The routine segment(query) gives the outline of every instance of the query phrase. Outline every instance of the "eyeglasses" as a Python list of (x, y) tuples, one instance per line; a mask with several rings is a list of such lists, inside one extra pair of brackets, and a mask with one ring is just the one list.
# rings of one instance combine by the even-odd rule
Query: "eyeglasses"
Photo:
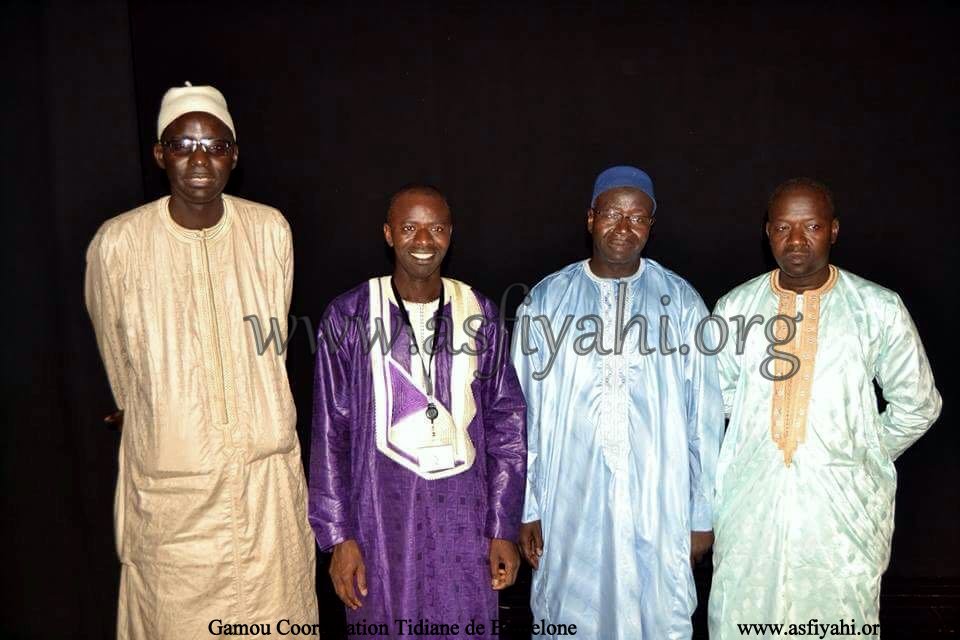
[(601, 210), (591, 209), (595, 215), (612, 224), (618, 224), (620, 220), (626, 218), (630, 225), (648, 227), (654, 223), (654, 217), (643, 214), (629, 214), (613, 209), (607, 209)]
[(235, 146), (234, 142), (223, 139), (211, 139), (175, 138), (164, 141), (160, 141), (161, 146), (169, 150), (175, 156), (184, 156), (193, 154), (199, 145), (207, 155), (221, 157), (229, 155), (233, 150)]

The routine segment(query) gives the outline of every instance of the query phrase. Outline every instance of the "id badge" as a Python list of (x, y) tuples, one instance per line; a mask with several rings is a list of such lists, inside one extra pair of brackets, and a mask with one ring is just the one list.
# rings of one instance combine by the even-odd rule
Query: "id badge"
[(455, 466), (454, 453), (453, 445), (448, 444), (445, 445), (421, 447), (418, 451), (418, 458), (420, 470), (426, 472), (435, 472), (450, 469)]

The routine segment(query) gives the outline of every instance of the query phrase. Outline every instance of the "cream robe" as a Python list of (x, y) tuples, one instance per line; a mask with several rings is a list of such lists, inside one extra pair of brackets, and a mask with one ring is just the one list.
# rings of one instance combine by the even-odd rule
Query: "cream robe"
[(257, 315), (267, 331), (274, 316), (285, 330), (292, 285), (292, 249), (289, 225), (276, 209), (224, 195), (224, 215), (214, 227), (198, 231), (182, 228), (169, 217), (169, 196), (106, 221), (88, 248), (85, 297), (116, 403), (124, 412), (115, 505), (115, 537), (122, 565), (117, 638), (210, 638), (208, 624), (270, 624), (276, 634), (276, 622), (317, 623), (314, 540), (306, 516), (307, 498), (296, 425), (296, 414), (283, 359), (272, 348), (259, 356), (248, 316)]

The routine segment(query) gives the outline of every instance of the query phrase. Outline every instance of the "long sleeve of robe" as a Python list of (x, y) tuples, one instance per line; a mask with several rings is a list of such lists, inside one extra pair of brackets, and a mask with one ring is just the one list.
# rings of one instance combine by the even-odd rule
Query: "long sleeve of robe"
[[(714, 358), (695, 349), (699, 325), (708, 312), (699, 296), (685, 280), (647, 258), (634, 276), (620, 279), (596, 278), (585, 261), (571, 265), (541, 281), (530, 293), (530, 303), (521, 307), (511, 352), (528, 402), (528, 466), (524, 522), (540, 520), (545, 543), (539, 569), (534, 571), (531, 603), (535, 620), (543, 619), (549, 624), (575, 624), (583, 637), (627, 640), (689, 638), (696, 597), (690, 563), (690, 539), (692, 530), (712, 530), (714, 472), (723, 428), (722, 403)], [(716, 344), (715, 328), (708, 323), (698, 332), (709, 347)], [(641, 318), (648, 323), (643, 333), (632, 320)], [(618, 331), (625, 337), (618, 352), (615, 342)], [(665, 318), (666, 330), (660, 331), (661, 316)]]
[(114, 398), (124, 413), (115, 504), (115, 534), (121, 569), (117, 638), (183, 639), (208, 637), (210, 621), (274, 624), (282, 618), (313, 624), (317, 617), (314, 546), (308, 523), (306, 486), (295, 427), (296, 415), (283, 360), (273, 349), (260, 354), (248, 316), (256, 316), (267, 334), (272, 316), (285, 328), (292, 282), (292, 250), (289, 227), (276, 209), (224, 195), (224, 215), (214, 227), (200, 231), (187, 230), (172, 222), (166, 197), (105, 222), (88, 248), (85, 298)]
[[(345, 540), (356, 539), (365, 562), (368, 592), (359, 611), (346, 611), (350, 638), (367, 638), (363, 625), (386, 625), (390, 633), (396, 633), (395, 619), (408, 619), (460, 625), (461, 632), (471, 620), (483, 623), (489, 632), (491, 620), (497, 619), (497, 593), (490, 588), (489, 549), (491, 538), (517, 540), (522, 506), (526, 460), (524, 399), (507, 352), (507, 336), (497, 323), (498, 313), (492, 302), (464, 286), (466, 296), (474, 296), (485, 321), (477, 332), (476, 376), (470, 371), (466, 389), (451, 388), (456, 360), (465, 356), (442, 347), (434, 356), (437, 404), (451, 409), (455, 394), (469, 393), (476, 410), (465, 430), (477, 455), (468, 468), (448, 477), (428, 479), (400, 463), (407, 459), (378, 438), (393, 424), (422, 417), (428, 400), (405, 380), (419, 366), (395, 303), (387, 303), (389, 327), (372, 345), (370, 283), (365, 283), (335, 299), (325, 313), (319, 330), (314, 392), (309, 515), (320, 549), (328, 551)], [(380, 425), (374, 384), (379, 373), (373, 370), (369, 349), (386, 350), (393, 379), (391, 406)], [(444, 318), (451, 323), (451, 302), (445, 303)]]
[[(897, 475), (893, 461), (929, 428), (939, 415), (941, 403), (920, 338), (901, 299), (895, 293), (841, 269), (834, 286), (820, 296), (815, 358), (800, 365), (813, 364), (804, 438), (797, 446), (789, 465), (770, 435), (774, 384), (759, 373), (769, 355), (764, 326), (778, 311), (778, 298), (771, 286), (771, 274), (765, 274), (734, 289), (719, 301), (715, 313), (731, 322), (731, 337), (719, 358), (721, 381), (730, 418), (718, 465), (714, 571), (709, 610), (711, 639), (740, 638), (737, 623), (803, 623), (814, 618), (826, 623), (855, 619), (859, 625), (878, 622), (880, 579), (889, 561)], [(738, 355), (732, 317), (762, 316), (764, 325), (754, 325)], [(879, 413), (873, 381), (877, 380), (888, 406)]]

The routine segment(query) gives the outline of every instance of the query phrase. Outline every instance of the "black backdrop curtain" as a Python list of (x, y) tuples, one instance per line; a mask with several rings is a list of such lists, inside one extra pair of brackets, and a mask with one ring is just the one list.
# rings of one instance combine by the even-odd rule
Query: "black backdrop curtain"
[[(112, 404), (81, 299), (84, 247), (102, 220), (165, 193), (164, 179), (149, 156), (161, 93), (185, 80), (218, 86), (227, 97), (237, 126), (242, 158), (228, 191), (281, 208), (295, 231), (296, 280), (292, 313), (316, 320), (333, 295), (391, 267), (379, 230), (389, 193), (410, 180), (435, 183), (449, 195), (457, 225), (447, 271), (497, 299), (511, 282), (531, 283), (588, 252), (584, 221), (593, 176), (606, 165), (627, 162), (646, 168), (656, 180), (660, 216), (646, 253), (690, 280), (711, 305), (721, 293), (772, 265), (760, 231), (766, 196), (775, 183), (795, 175), (813, 175), (833, 186), (842, 225), (835, 263), (901, 293), (926, 344), (946, 406), (938, 425), (896, 464), (900, 475), (893, 557), (885, 582), (884, 623), (956, 629), (958, 560), (956, 376), (947, 353), (955, 351), (958, 135), (958, 48), (953, 39), (959, 10), (944, 4), (858, 6), (841, 3), (721, 8), (596, 3), (489, 7), (420, 3), (317, 7), (293, 4), (115, 2), (4, 4), (1, 25), (5, 64), (0, 192), (7, 243), (2, 255), (5, 291), (2, 443), (4, 592), (0, 637), (109, 638), (114, 632), (118, 572), (111, 523), (118, 437), (99, 422)], [(300, 413), (300, 438), (309, 436), (312, 359), (303, 330), (293, 338), (287, 365)], [(331, 637), (337, 637), (342, 620), (321, 565), (318, 589)], [(521, 609), (528, 595), (521, 584), (504, 598)]]

